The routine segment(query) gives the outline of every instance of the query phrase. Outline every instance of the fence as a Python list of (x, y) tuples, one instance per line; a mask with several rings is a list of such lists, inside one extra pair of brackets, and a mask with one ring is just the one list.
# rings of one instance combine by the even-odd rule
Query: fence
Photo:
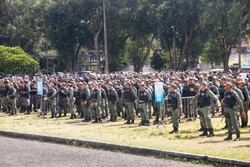
[(195, 97), (182, 97), (182, 103), (183, 111), (182, 111), (184, 115), (184, 118), (191, 119), (191, 120), (196, 118), (197, 116), (197, 111), (196, 107), (197, 105), (197, 101), (193, 101), (193, 103), (194, 104), (190, 105), (190, 101)]

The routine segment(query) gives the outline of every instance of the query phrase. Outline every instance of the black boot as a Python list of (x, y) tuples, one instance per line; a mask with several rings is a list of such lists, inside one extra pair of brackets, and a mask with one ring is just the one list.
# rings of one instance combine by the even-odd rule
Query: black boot
[(205, 129), (202, 127), (197, 131), (203, 131)]
[(169, 132), (169, 134), (178, 133), (178, 128), (176, 128), (174, 127), (173, 131)]
[(131, 124), (134, 124), (134, 120), (133, 121), (132, 119)]
[(143, 122), (142, 120), (138, 126), (144, 126), (145, 124), (144, 120)]
[(155, 125), (159, 123), (159, 118), (157, 118), (157, 119), (153, 121), (153, 125)]
[(209, 128), (209, 135), (208, 133), (207, 137), (213, 137), (214, 135), (214, 133), (213, 128)]
[(76, 119), (77, 118), (76, 114), (73, 114), (73, 118)]
[(114, 118), (113, 122), (117, 122), (117, 116), (114, 116)]
[(95, 117), (95, 121), (92, 123), (98, 123), (98, 121), (97, 117)]
[(72, 115), (71, 113), (70, 119), (74, 119), (73, 113)]
[(150, 126), (150, 122), (148, 121), (146, 121), (145, 126)]
[(130, 124), (130, 120), (126, 120), (128, 121), (124, 124)]
[(233, 141), (239, 141), (240, 139), (240, 132), (237, 132), (236, 135), (236, 139)]
[(98, 120), (99, 123), (102, 123), (102, 119), (100, 117)]
[(113, 120), (113, 116), (110, 116), (110, 120), (109, 121), (113, 122), (114, 118)]
[(203, 133), (199, 135), (200, 137), (209, 135), (207, 133), (207, 129), (206, 127), (203, 131)]
[(225, 141), (232, 140), (232, 133), (228, 133), (228, 134), (227, 138), (224, 139)]

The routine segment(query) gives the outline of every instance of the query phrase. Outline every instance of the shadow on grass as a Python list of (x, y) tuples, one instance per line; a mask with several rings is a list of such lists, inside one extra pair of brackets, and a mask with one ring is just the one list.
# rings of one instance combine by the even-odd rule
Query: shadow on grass
[(240, 141), (250, 141), (250, 137), (244, 137), (240, 139), (242, 140)]
[(209, 141), (199, 142), (199, 144), (209, 144), (222, 143), (226, 141), (223, 140), (219, 140), (215, 141)]
[(250, 145), (242, 145), (240, 146), (236, 146), (233, 148), (250, 148)]
[(105, 127), (117, 127), (125, 125), (123, 124), (114, 124), (110, 125), (106, 125)]

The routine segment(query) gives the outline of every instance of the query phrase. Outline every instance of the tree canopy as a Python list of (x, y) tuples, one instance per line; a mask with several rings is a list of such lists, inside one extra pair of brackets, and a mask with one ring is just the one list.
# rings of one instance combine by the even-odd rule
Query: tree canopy
[[(156, 0), (108, 0), (106, 5), (107, 21), (108, 50), (109, 54), (110, 71), (118, 70), (129, 64), (134, 66), (135, 71), (140, 72), (145, 64), (150, 64), (154, 51), (160, 48), (166, 61), (163, 66), (179, 70), (184, 70), (188, 67), (195, 67), (199, 60), (210, 63), (223, 64), (225, 69), (228, 70), (228, 61), (232, 48), (236, 48), (244, 39), (248, 39), (250, 2), (246, 0)], [(41, 48), (41, 39), (46, 40), (49, 45), (49, 49), (57, 51), (60, 63), (70, 72), (75, 71), (75, 67), (80, 48), (84, 47), (95, 51), (98, 61), (98, 67), (100, 71), (103, 64), (100, 60), (99, 50), (104, 50), (103, 27), (103, 13), (102, 0), (3, 0), (0, 3), (0, 44), (7, 46), (19, 46), (33, 57), (39, 58), (39, 53), (37, 48)], [(220, 57), (213, 63), (214, 57)]]

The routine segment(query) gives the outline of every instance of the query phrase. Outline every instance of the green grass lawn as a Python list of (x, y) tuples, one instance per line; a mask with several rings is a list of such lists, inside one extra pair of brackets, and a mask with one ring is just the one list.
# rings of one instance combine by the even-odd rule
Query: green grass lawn
[[(47, 118), (38, 118), (36, 113), (27, 116), (19, 113), (17, 116), (8, 116), (3, 113), (0, 113), (0, 130), (10, 131), (53, 136), (62, 137), (73, 138), (96, 141), (107, 142), (116, 144), (120, 144), (132, 146), (138, 146), (158, 149), (175, 151), (192, 153), (212, 156), (250, 161), (250, 135), (249, 128), (241, 129), (241, 141), (236, 142), (232, 141), (222, 141), (227, 135), (225, 130), (220, 130), (224, 125), (224, 119), (221, 123), (221, 118), (213, 118), (213, 123), (215, 131), (215, 137), (211, 138), (203, 137), (198, 137), (199, 133), (197, 130), (200, 128), (198, 120), (191, 122), (185, 122), (180, 124), (180, 133), (172, 135), (167, 133), (172, 130), (172, 124), (168, 123), (166, 129), (162, 125), (157, 129), (155, 125), (151, 125), (150, 127), (141, 127), (137, 126), (140, 121), (139, 117), (136, 120), (136, 124), (130, 125), (124, 125), (125, 121), (120, 119), (116, 123), (110, 122), (106, 122), (99, 124), (83, 123), (80, 119), (72, 120), (68, 118), (53, 119)], [(234, 134), (233, 138), (235, 138)]]

